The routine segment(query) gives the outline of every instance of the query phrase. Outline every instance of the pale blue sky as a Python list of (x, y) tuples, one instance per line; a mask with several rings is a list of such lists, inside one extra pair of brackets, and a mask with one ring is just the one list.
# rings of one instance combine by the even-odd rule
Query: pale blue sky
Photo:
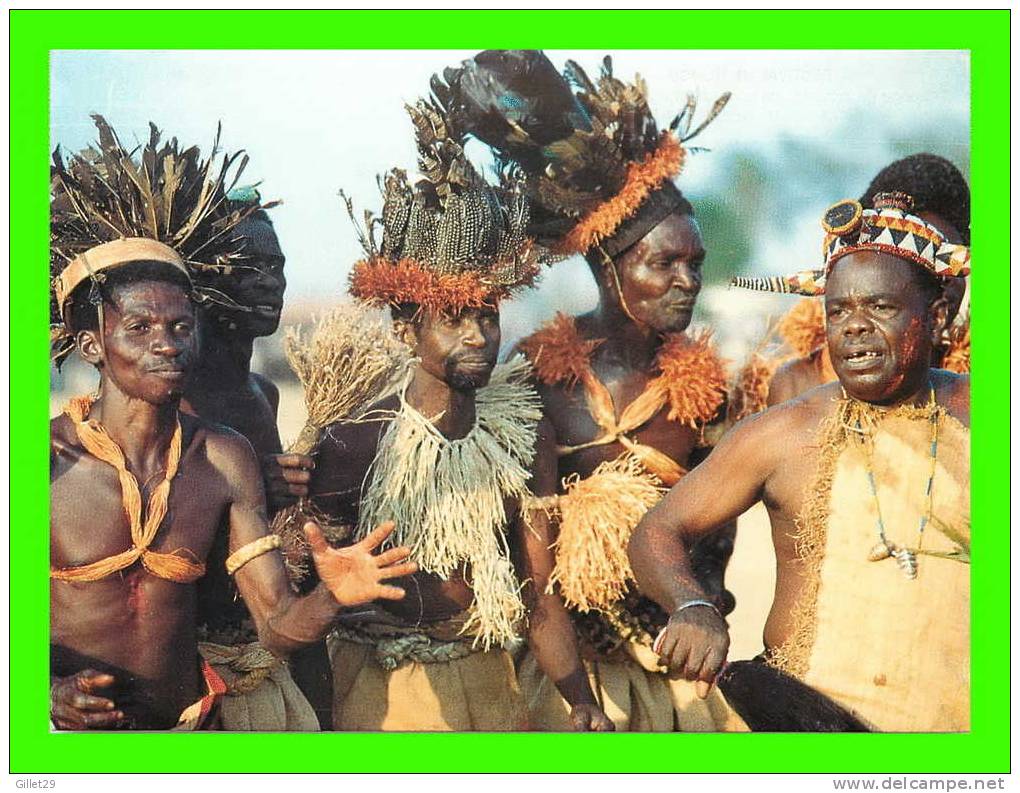
[[(245, 149), (252, 158), (244, 181), (262, 181), (262, 196), (285, 201), (272, 215), (288, 260), (289, 299), (319, 299), (342, 296), (348, 269), (361, 253), (336, 191), (343, 186), (360, 207), (379, 208), (375, 176), (394, 165), (414, 170), (413, 144), (403, 105), (427, 90), (430, 73), (475, 54), (469, 51), (81, 51), (53, 52), (51, 60), (51, 142), (73, 151), (94, 140), (89, 112), (103, 113), (127, 143), (146, 136), (148, 120), (184, 142), (210, 146), (218, 121), (222, 121), (224, 150)], [(689, 159), (679, 183), (697, 206), (699, 191), (725, 192), (719, 167), (728, 151), (751, 148), (768, 158), (792, 140), (819, 143), (826, 156), (854, 166), (834, 175), (818, 162), (819, 183), (786, 198), (784, 215), (762, 229), (752, 269), (782, 271), (817, 249), (817, 217), (829, 202), (858, 193), (890, 158), (888, 140), (924, 127), (945, 129), (965, 173), (969, 123), (969, 60), (965, 51), (613, 51), (616, 74), (628, 80), (636, 70), (647, 79), (651, 105), (661, 123), (667, 123), (690, 91), (698, 97), (704, 112), (724, 89), (734, 94), (729, 106), (696, 142), (713, 150)], [(574, 309), (594, 298), (584, 266), (566, 262), (547, 275), (543, 289), (568, 296), (561, 308)], [(557, 66), (572, 57), (595, 75), (603, 51), (548, 51)], [(802, 171), (813, 163), (789, 163)]]

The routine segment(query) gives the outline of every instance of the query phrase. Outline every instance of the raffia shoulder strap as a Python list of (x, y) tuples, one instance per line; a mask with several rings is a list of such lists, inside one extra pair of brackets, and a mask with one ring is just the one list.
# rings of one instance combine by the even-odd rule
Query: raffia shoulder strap
[(87, 452), (116, 468), (120, 482), (124, 509), (129, 519), (132, 546), (125, 551), (89, 564), (75, 567), (51, 569), (50, 578), (63, 581), (84, 582), (98, 581), (130, 566), (140, 559), (145, 568), (155, 576), (179, 583), (190, 583), (205, 574), (205, 565), (188, 549), (178, 549), (170, 553), (157, 553), (149, 549), (166, 515), (171, 482), (177, 472), (182, 450), (182, 429), (178, 418), (168, 451), (164, 479), (156, 488), (149, 499), (143, 523), (141, 512), (141, 492), (136, 478), (127, 469), (123, 451), (98, 422), (87, 420), (93, 399), (87, 395), (72, 399), (64, 410), (74, 424), (79, 439)]
[(668, 455), (652, 447), (632, 439), (629, 435), (657, 415), (667, 405), (668, 393), (658, 379), (651, 380), (640, 395), (625, 408), (617, 421), (612, 396), (606, 387), (589, 368), (580, 378), (585, 390), (585, 398), (590, 415), (604, 433), (589, 442), (572, 446), (557, 446), (557, 453), (562, 456), (590, 447), (619, 443), (641, 462), (646, 469), (657, 477), (667, 486), (675, 485), (686, 471)]

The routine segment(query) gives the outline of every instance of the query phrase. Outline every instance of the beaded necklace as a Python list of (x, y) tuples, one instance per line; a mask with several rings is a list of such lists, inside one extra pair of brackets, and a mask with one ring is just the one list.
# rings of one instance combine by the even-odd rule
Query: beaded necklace
[(921, 551), (925, 529), (931, 518), (933, 507), (933, 481), (936, 468), (940, 411), (936, 402), (934, 388), (929, 382), (928, 419), (931, 428), (929, 452), (930, 468), (926, 488), (926, 509), (919, 519), (917, 544), (915, 548), (908, 548), (894, 543), (888, 539), (882, 515), (872, 462), (874, 440), (872, 427), (868, 432), (864, 428), (859, 414), (854, 426), (862, 442), (867, 469), (869, 485), (876, 513), (876, 528), (880, 539), (870, 550), (868, 556), (869, 561), (880, 561), (890, 557), (895, 559), (900, 569), (907, 578), (912, 580), (917, 578), (917, 556)]

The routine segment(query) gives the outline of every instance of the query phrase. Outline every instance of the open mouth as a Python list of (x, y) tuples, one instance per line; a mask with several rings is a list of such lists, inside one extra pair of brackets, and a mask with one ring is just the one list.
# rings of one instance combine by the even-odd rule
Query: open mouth
[(855, 350), (844, 355), (843, 360), (846, 367), (853, 369), (868, 369), (880, 363), (884, 357), (884, 353), (876, 350)]
[(461, 368), (475, 370), (487, 370), (493, 368), (493, 362), (483, 358), (466, 358), (464, 359), (459, 359), (457, 365)]

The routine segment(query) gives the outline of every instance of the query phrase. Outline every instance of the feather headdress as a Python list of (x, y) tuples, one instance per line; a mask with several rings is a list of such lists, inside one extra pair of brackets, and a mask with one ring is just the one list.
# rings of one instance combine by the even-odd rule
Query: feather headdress
[(233, 232), (239, 222), (262, 207), (257, 203), (241, 205), (227, 201), (226, 193), (237, 183), (249, 159), (241, 153), (225, 155), (217, 168), (219, 128), (209, 158), (203, 159), (197, 146), (181, 150), (176, 137), (162, 142), (160, 131), (151, 123), (148, 142), (129, 151), (123, 147), (115, 132), (102, 116), (92, 115), (100, 137), (95, 145), (66, 160), (59, 146), (54, 150), (51, 172), (50, 266), (51, 282), (51, 338), (54, 360), (61, 361), (73, 347), (65, 310), (73, 291), (86, 280), (96, 284), (102, 280), (101, 271), (132, 261), (157, 260), (185, 270), (195, 283), (193, 294), (197, 301), (223, 302), (230, 299), (220, 292), (201, 283), (203, 274), (219, 272), (242, 258), (242, 241)]
[[(504, 173), (499, 185), (490, 185), (469, 162), (463, 148), (463, 138), (435, 103), (422, 100), (406, 108), (414, 125), (421, 179), (412, 186), (405, 171), (393, 168), (380, 181), (383, 203), (381, 218), (367, 211), (363, 228), (355, 222), (366, 258), (354, 266), (349, 290), (357, 298), (376, 305), (414, 304), (430, 310), (451, 311), (497, 303), (517, 288), (532, 284), (538, 270), (526, 230), (530, 213), (521, 182)], [(344, 196), (349, 214), (354, 221), (353, 203)], [(375, 239), (375, 226), (382, 225), (381, 242)]]
[(527, 193), (532, 202), (531, 232), (538, 242), (560, 253), (584, 252), (599, 244), (611, 257), (630, 246), (673, 211), (691, 208), (671, 180), (681, 171), (688, 149), (683, 145), (701, 132), (721, 111), (731, 95), (723, 93), (703, 122), (691, 130), (696, 104), (692, 96), (667, 129), (660, 131), (648, 106), (646, 85), (639, 75), (629, 84), (614, 77), (611, 58), (605, 56), (598, 81), (594, 83), (577, 63), (569, 60), (562, 76), (542, 51), (530, 50), (485, 51), (431, 79), (434, 97), (457, 126), (490, 146), (504, 162), (512, 162), (527, 174)]

